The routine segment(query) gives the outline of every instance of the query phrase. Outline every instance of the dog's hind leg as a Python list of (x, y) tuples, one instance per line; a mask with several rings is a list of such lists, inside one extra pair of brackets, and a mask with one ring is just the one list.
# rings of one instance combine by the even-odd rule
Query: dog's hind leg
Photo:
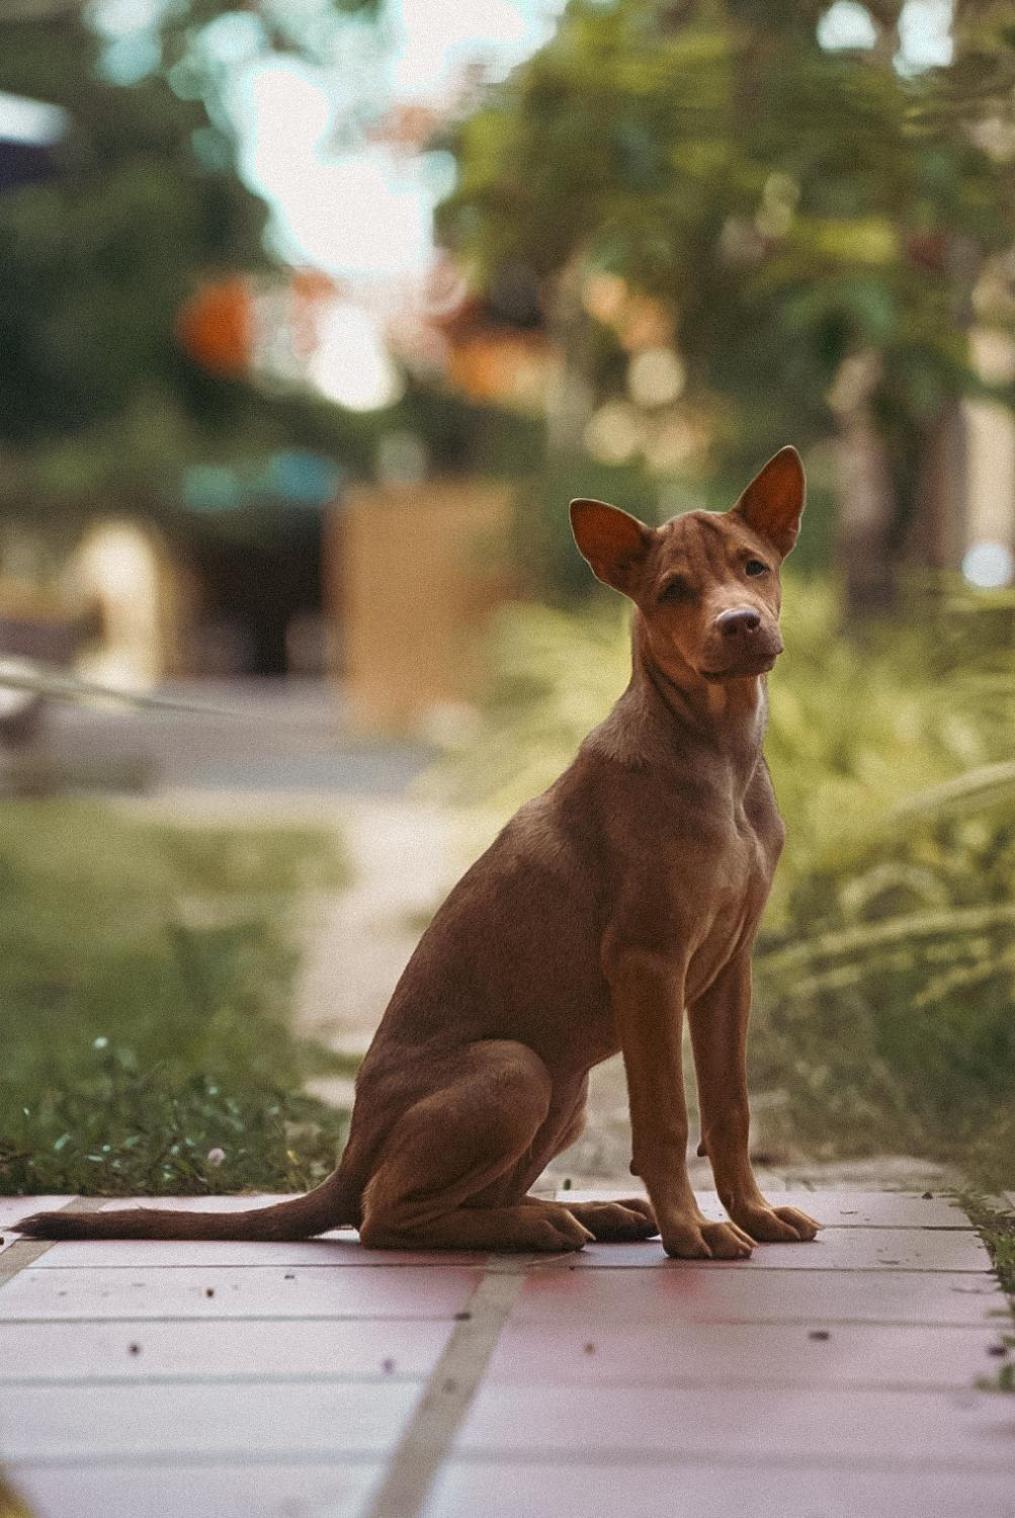
[[(585, 1130), (588, 1078), (583, 1077), (572, 1089), (557, 1090), (550, 1110), (530, 1149), (511, 1173), (502, 1175), (481, 1195), (474, 1198), (472, 1206), (496, 1207), (506, 1202), (514, 1202), (534, 1184), (549, 1162), (578, 1139)], [(658, 1233), (654, 1210), (646, 1198), (628, 1198), (618, 1201), (578, 1202), (565, 1198), (561, 1204), (599, 1242), (627, 1242), (645, 1239)], [(522, 1205), (545, 1206), (545, 1200), (524, 1195)]]
[(552, 1104), (552, 1079), (543, 1061), (524, 1044), (500, 1040), (475, 1043), (464, 1052), (459, 1067), (447, 1081), (404, 1112), (389, 1134), (364, 1193), (360, 1235), (365, 1246), (379, 1248), (447, 1248), (493, 1250), (559, 1250), (580, 1248), (592, 1235), (566, 1208), (554, 1203), (512, 1201), (491, 1205), (498, 1179), (515, 1171), (535, 1142)]

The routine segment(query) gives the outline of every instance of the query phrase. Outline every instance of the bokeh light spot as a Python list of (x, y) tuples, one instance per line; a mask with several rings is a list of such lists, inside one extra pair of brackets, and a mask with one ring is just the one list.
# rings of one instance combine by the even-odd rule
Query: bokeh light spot
[(998, 589), (1010, 584), (1015, 576), (1015, 557), (1009, 545), (995, 541), (983, 540), (972, 545), (965, 554), (962, 561), (962, 573), (967, 582), (981, 589)]

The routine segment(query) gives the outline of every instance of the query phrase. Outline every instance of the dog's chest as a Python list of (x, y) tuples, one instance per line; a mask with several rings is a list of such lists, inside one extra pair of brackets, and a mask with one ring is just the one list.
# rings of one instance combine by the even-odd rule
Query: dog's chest
[(701, 861), (698, 877), (687, 880), (678, 911), (686, 922), (686, 939), (692, 946), (690, 967), (691, 981), (708, 981), (752, 938), (768, 896), (782, 838), (741, 810), (712, 838), (707, 857)]

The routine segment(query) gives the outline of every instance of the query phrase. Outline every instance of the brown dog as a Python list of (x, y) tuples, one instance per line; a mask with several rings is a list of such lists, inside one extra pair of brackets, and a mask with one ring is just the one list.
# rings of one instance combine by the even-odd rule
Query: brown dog
[[(96, 1214), (43, 1213), (17, 1226), (32, 1237), (294, 1239), (353, 1223), (367, 1246), (543, 1250), (579, 1249), (586, 1240), (660, 1237), (668, 1254), (684, 1258), (747, 1256), (755, 1241), (811, 1240), (819, 1224), (797, 1209), (767, 1205), (749, 1164), (745, 1045), (751, 993), (750, 950), (784, 837), (762, 751), (766, 714), (765, 675), (781, 651), (779, 564), (795, 543), (805, 494), (798, 453), (786, 447), (772, 459), (725, 515), (691, 512), (653, 530), (612, 506), (585, 499), (571, 503), (574, 536), (596, 575), (635, 602), (632, 680), (608, 718), (585, 739), (573, 764), (545, 794), (524, 805), (450, 894), (421, 940), (393, 995), (360, 1073), (349, 1141), (338, 1170), (313, 1193), (275, 1206), (232, 1214), (185, 1214), (133, 1209)], [(526, 1192), (551, 1158), (573, 1141), (583, 1128), (588, 1071), (620, 1049), (625, 1059), (633, 1134), (632, 1171), (644, 1179), (651, 1201), (568, 1205), (530, 1198)], [(684, 1008), (689, 1018), (700, 1097), (703, 1139), (730, 1222), (709, 1222), (699, 1210), (685, 1169), (688, 1138), (681, 1055)]]

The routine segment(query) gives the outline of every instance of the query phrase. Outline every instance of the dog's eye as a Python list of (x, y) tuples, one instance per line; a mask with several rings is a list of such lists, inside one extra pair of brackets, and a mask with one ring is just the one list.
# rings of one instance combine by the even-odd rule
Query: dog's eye
[(760, 576), (768, 573), (769, 569), (767, 565), (758, 559), (753, 558), (746, 561), (745, 568), (745, 573), (749, 576)]
[(659, 596), (660, 602), (673, 603), (686, 599), (690, 594), (690, 588), (686, 580), (678, 575), (671, 578), (663, 587)]

